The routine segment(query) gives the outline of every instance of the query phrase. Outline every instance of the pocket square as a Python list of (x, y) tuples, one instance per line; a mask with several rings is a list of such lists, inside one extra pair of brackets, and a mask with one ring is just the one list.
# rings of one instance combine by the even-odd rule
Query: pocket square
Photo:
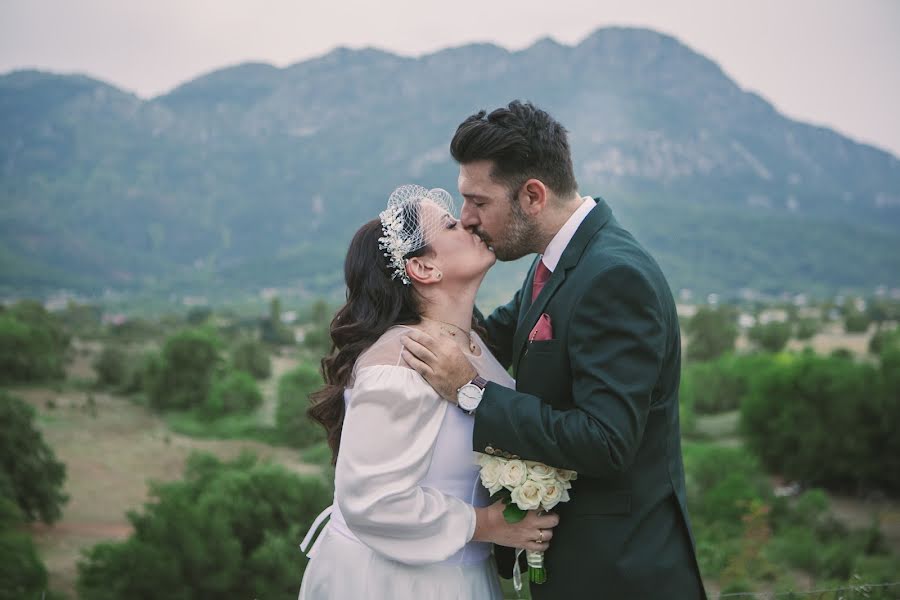
[(528, 341), (541, 341), (553, 339), (552, 325), (550, 316), (546, 313), (542, 313), (537, 323), (528, 336)]

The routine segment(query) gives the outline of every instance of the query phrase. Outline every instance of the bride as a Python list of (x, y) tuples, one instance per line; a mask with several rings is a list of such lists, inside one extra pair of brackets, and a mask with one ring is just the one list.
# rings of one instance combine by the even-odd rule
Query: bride
[(513, 388), (514, 383), (473, 328), (473, 311), (476, 291), (496, 257), (479, 237), (464, 230), (452, 213), (452, 197), (444, 190), (405, 186), (395, 190), (380, 218), (367, 223), (354, 235), (345, 262), (347, 300), (330, 325), (334, 351), (322, 362), (326, 387), (314, 394), (309, 415), (325, 427), (336, 465), (334, 502), (310, 529), (310, 539), (321, 520), (330, 513), (330, 521), (313, 546), (300, 590), (300, 600), (379, 598), (397, 599), (502, 598), (490, 544), (545, 551), (559, 517), (532, 511), (518, 524), (505, 523), (500, 502), (491, 505), (472, 452), (473, 417), (439, 396), (403, 359), (401, 337), (412, 328), (455, 340), (482, 378)]

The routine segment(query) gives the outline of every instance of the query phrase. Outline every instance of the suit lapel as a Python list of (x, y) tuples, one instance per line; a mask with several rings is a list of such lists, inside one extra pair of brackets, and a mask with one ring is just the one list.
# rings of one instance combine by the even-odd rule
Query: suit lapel
[(534, 275), (539, 258), (534, 263), (526, 280), (526, 287), (523, 293), (527, 293), (526, 301), (521, 303), (519, 320), (513, 340), (512, 364), (518, 369), (518, 363), (526, 344), (528, 335), (537, 322), (549, 301), (566, 279), (568, 271), (576, 266), (593, 236), (608, 223), (611, 217), (611, 210), (602, 198), (596, 197), (597, 206), (590, 211), (565, 249), (555, 270), (533, 303), (530, 302), (530, 298)]

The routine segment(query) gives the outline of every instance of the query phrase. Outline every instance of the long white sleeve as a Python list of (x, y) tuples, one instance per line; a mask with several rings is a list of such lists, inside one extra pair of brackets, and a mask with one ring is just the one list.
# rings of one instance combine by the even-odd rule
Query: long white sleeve
[(445, 560), (463, 547), (475, 533), (475, 513), (473, 507), (457, 498), (420, 484), (428, 470), (439, 432), (449, 405), (413, 370), (399, 366), (378, 365), (363, 368), (357, 373), (344, 423), (335, 478), (335, 498), (348, 527), (364, 544), (388, 558), (407, 564), (425, 564)]

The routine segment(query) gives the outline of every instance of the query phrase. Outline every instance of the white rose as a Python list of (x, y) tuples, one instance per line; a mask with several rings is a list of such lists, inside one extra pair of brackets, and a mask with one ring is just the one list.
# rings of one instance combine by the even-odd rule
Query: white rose
[(527, 468), (524, 462), (520, 460), (508, 460), (503, 466), (499, 481), (504, 486), (511, 490), (521, 485), (525, 482), (527, 475)]
[(567, 482), (572, 481), (577, 479), (577, 473), (571, 470), (555, 468), (557, 478), (562, 481)]
[(476, 457), (476, 462), (479, 466), (483, 467), (487, 464), (494, 463), (498, 462), (497, 458), (493, 457), (493, 456), (481, 453), (475, 453)]
[(551, 479), (556, 476), (556, 469), (540, 463), (531, 461), (526, 461), (529, 477), (535, 481)]
[(548, 511), (557, 505), (561, 500), (564, 489), (559, 483), (554, 480), (546, 480), (540, 482), (541, 490), (541, 506)]
[(493, 460), (495, 461), (485, 461), (481, 469), (480, 474), (481, 481), (484, 487), (488, 489), (489, 493), (492, 495), (504, 487), (499, 482), (502, 469), (501, 462)]
[(538, 483), (527, 479), (523, 484), (512, 490), (511, 499), (521, 510), (530, 510), (538, 508), (541, 504), (542, 489)]

